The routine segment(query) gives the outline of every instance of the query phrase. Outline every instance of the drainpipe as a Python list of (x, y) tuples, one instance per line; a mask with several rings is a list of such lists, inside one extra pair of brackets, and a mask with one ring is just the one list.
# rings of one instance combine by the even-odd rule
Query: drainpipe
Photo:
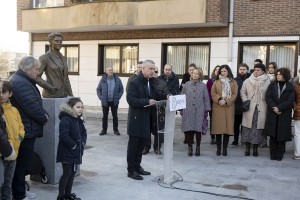
[(234, 7), (234, 0), (230, 0), (230, 8), (229, 25), (229, 29), (228, 46), (228, 63), (230, 67), (232, 63), (233, 46), (233, 23)]
[(32, 33), (29, 33), (29, 55), (31, 55), (32, 57), (33, 53), (33, 46), (32, 37)]

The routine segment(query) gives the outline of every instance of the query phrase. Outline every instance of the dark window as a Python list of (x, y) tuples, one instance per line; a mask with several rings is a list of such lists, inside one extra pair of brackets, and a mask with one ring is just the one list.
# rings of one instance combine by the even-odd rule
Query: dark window
[(254, 60), (258, 58), (262, 60), (264, 64), (268, 65), (268, 63), (272, 62), (276, 62), (279, 68), (284, 67), (288, 67), (291, 71), (291, 75), (297, 76), (297, 44), (295, 43), (240, 43), (239, 48), (239, 58), (238, 63), (245, 63), (250, 67), (248, 68), (252, 69), (254, 65)]
[[(63, 55), (67, 58), (68, 72), (69, 75), (79, 75), (79, 45), (62, 45), (62, 47), (60, 51), (62, 55)], [(46, 53), (49, 49), (49, 45), (46, 45)]]
[(105, 72), (106, 67), (113, 67), (113, 69), (114, 73), (127, 76), (130, 75), (135, 72), (137, 68), (138, 58), (138, 45), (136, 44), (114, 44), (110, 45), (99, 45), (99, 56), (98, 71), (98, 75), (104, 74)]
[(210, 45), (207, 43), (183, 43), (177, 44), (179, 43), (175, 44), (163, 44), (162, 49), (162, 64), (161, 69), (163, 72), (163, 68), (165, 64), (171, 64), (173, 72), (180, 77), (185, 73), (186, 73), (188, 69), (188, 65), (192, 63), (196, 64), (197, 67), (202, 68), (204, 76), (204, 78), (208, 78), (209, 71)]

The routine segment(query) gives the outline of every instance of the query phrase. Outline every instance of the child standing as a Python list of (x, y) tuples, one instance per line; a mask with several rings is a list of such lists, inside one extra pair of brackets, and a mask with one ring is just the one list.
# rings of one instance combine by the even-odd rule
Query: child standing
[(82, 101), (78, 98), (70, 98), (67, 103), (61, 106), (61, 111), (59, 115), (60, 122), (59, 127), (59, 140), (57, 152), (57, 162), (62, 162), (63, 173), (60, 179), (59, 184), (59, 192), (57, 200), (80, 200), (73, 192), (71, 194), (74, 177), (80, 163), (82, 163), (82, 158), (84, 147), (87, 137), (86, 130), (82, 119), (83, 105)]
[[(18, 110), (9, 103), (9, 99), (12, 95), (12, 88), (11, 83), (7, 81), (3, 81), (2, 93), (0, 96), (0, 102), (4, 113), (3, 118), (5, 121), (7, 134), (9, 142), (13, 148), (17, 156), (21, 141), (22, 141), (25, 133), (23, 124)], [(10, 160), (5, 159), (2, 160), (3, 164), (3, 173), (0, 169), (1, 173), (0, 176), (2, 176), (4, 181), (2, 186), (2, 188), (0, 184), (0, 199), (12, 199), (12, 191), (11, 186), (16, 164), (16, 159)]]

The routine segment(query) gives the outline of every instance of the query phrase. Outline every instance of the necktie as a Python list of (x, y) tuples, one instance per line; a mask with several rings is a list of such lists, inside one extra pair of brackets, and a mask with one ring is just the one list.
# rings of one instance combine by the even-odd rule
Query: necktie
[(148, 94), (150, 98), (150, 89), (149, 78), (148, 80), (147, 86), (148, 90)]

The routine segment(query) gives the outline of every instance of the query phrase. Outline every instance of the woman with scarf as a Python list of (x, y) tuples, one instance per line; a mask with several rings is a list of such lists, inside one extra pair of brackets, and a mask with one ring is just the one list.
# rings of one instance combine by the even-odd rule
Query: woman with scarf
[(229, 140), (229, 136), (234, 134), (234, 111), (235, 113), (234, 103), (237, 96), (238, 85), (234, 79), (230, 67), (227, 65), (222, 65), (219, 69), (218, 74), (214, 82), (211, 90), (211, 94), (213, 102), (212, 111), (212, 128), (211, 132), (216, 135), (217, 150), (216, 155), (219, 156), (221, 155), (221, 146), (222, 148), (222, 155), (227, 157), (227, 148)]
[(268, 136), (270, 136), (270, 159), (273, 160), (281, 161), (283, 157), (285, 151), (285, 147), (286, 141), (291, 141), (292, 135), (291, 131), (292, 111), (295, 99), (295, 94), (293, 84), (289, 82), (291, 76), (290, 74), (290, 70), (286, 68), (279, 68), (275, 73), (275, 77), (274, 81), (270, 84), (266, 93), (267, 113), (264, 133)]
[(266, 68), (264, 64), (258, 64), (254, 65), (254, 71), (249, 78), (245, 80), (242, 87), (240, 91), (242, 100), (244, 103), (246, 100), (250, 100), (250, 106), (249, 110), (243, 113), (242, 126), (242, 133), (241, 131), (242, 140), (246, 145), (245, 156), (250, 156), (250, 144), (254, 145), (253, 146), (253, 156), (257, 157), (258, 153), (257, 149), (259, 144), (264, 144), (266, 139), (263, 134), (266, 118), (267, 105), (265, 99), (265, 95), (269, 85), (271, 81), (266, 73)]

